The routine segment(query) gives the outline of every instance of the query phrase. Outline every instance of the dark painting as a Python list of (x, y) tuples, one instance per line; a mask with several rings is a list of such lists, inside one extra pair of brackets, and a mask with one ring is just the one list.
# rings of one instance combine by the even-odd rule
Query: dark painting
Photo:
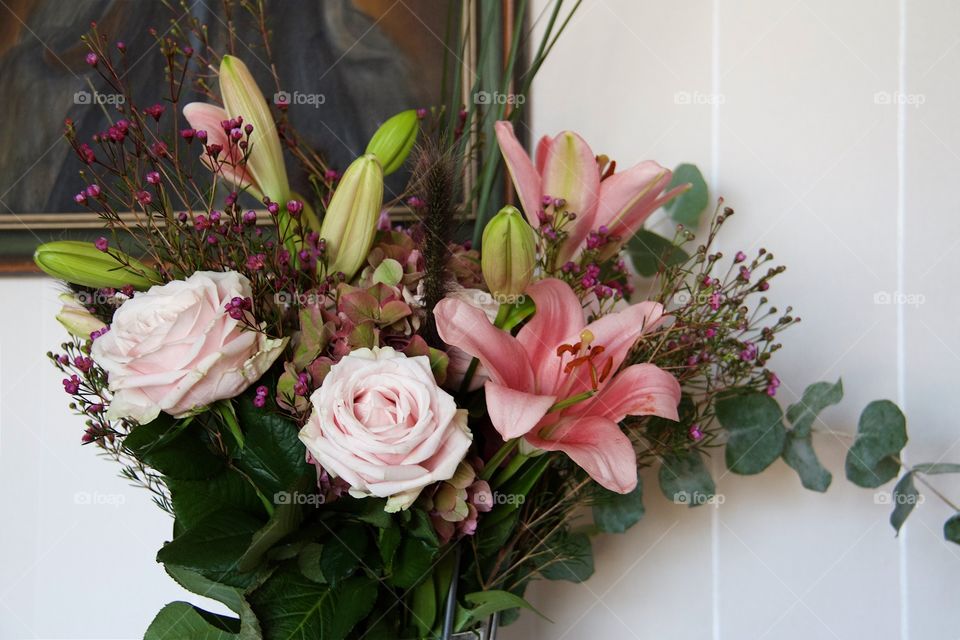
[[(163, 99), (163, 60), (151, 31), (161, 34), (188, 17), (179, 5), (158, 0), (7, 0), (0, 8), (0, 115), (0, 256), (26, 256), (39, 241), (81, 233), (64, 229), (97, 228), (99, 223), (72, 201), (83, 182), (78, 173), (82, 166), (62, 136), (64, 118), (72, 118), (83, 139), (107, 128), (112, 100), (119, 99), (85, 61), (87, 50), (80, 38), (95, 20), (99, 31), (125, 42), (129, 64), (127, 75), (140, 105)], [(377, 125), (399, 110), (439, 104), (441, 91), (449, 3), (437, 0), (266, 0), (268, 27), (280, 85), (277, 93), (258, 26), (246, 16), (227, 13), (221, 0), (200, 0), (187, 4), (191, 13), (209, 26), (209, 43), (220, 52), (233, 52), (245, 61), (268, 98), (287, 99), (290, 120), (308, 144), (322, 153), (333, 168), (343, 168), (362, 151)], [(293, 188), (305, 194), (309, 190), (293, 161), (287, 160)], [(405, 177), (399, 174), (386, 188), (399, 189)], [(235, 34), (232, 41), (228, 21)]]

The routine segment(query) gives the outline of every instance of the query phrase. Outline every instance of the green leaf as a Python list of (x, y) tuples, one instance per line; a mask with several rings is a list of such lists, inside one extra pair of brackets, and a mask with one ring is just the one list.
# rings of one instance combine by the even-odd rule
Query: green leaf
[(782, 412), (777, 402), (769, 396), (760, 392), (751, 392), (726, 396), (716, 402), (716, 414), (719, 421), (729, 435), (726, 445), (725, 458), (728, 469), (737, 474), (748, 475), (759, 473), (771, 465), (783, 452), (786, 432), (783, 425)]
[(175, 421), (164, 414), (148, 424), (136, 426), (123, 440), (123, 447), (137, 458), (169, 478), (196, 480), (206, 479), (218, 474), (224, 467), (224, 459), (215, 455), (201, 438), (201, 431), (197, 429), (188, 429), (184, 421)]
[(227, 399), (214, 403), (211, 408), (221, 419), (234, 439), (237, 445), (240, 449), (244, 449), (244, 437), (243, 432), (238, 421), (236, 413), (231, 400)]
[(192, 593), (221, 602), (232, 611), (240, 616), (240, 628), (238, 640), (262, 640), (262, 634), (257, 620), (241, 589), (213, 581), (194, 571), (174, 565), (165, 565), (166, 571), (178, 584)]
[(328, 584), (320, 566), (320, 562), (323, 554), (323, 545), (316, 543), (308, 543), (300, 552), (297, 559), (300, 572), (309, 579), (320, 584)]
[(426, 541), (410, 536), (405, 536), (396, 552), (393, 564), (393, 572), (387, 579), (389, 584), (401, 589), (407, 589), (418, 583), (431, 569), (438, 549)]
[(689, 183), (692, 187), (666, 204), (664, 208), (675, 221), (690, 228), (696, 228), (703, 212), (707, 206), (709, 198), (707, 184), (697, 165), (685, 163), (677, 166), (667, 190)]
[(222, 510), (209, 514), (198, 523), (162, 547), (157, 555), (157, 562), (177, 565), (198, 571), (208, 578), (218, 582), (226, 582), (237, 587), (235, 573), (239, 568), (240, 560), (249, 547), (255, 532), (261, 528), (262, 521), (243, 512)]
[(467, 615), (457, 626), (461, 629), (472, 623), (481, 621), (496, 613), (511, 609), (528, 609), (546, 620), (551, 621), (522, 597), (508, 591), (498, 590), (489, 590), (470, 593), (464, 596), (465, 601), (474, 606), (466, 611)]
[(313, 467), (306, 462), (306, 449), (298, 437), (298, 430), (295, 423), (276, 414), (267, 413), (253, 406), (251, 398), (243, 397), (238, 404), (237, 414), (246, 431), (246, 445), (237, 458), (235, 465), (250, 477), (268, 499), (275, 497), (277, 493), (286, 492), (299, 483), (299, 479), (314, 473)]
[(820, 382), (809, 385), (804, 392), (800, 401), (788, 407), (786, 416), (793, 429), (799, 436), (804, 437), (810, 434), (812, 426), (819, 413), (829, 406), (837, 404), (842, 400), (843, 394), (842, 380), (838, 379), (837, 383)]
[(950, 463), (923, 463), (921, 464), (914, 465), (913, 470), (914, 472), (932, 475), (956, 473), (960, 473), (960, 464)]
[(263, 506), (250, 484), (237, 471), (227, 470), (208, 480), (183, 480), (168, 478), (166, 484), (170, 491), (174, 509), (178, 523), (186, 529), (190, 529), (211, 512), (226, 509), (243, 511), (252, 516), (265, 516)]
[(303, 519), (303, 509), (301, 505), (287, 503), (277, 506), (267, 523), (254, 534), (249, 547), (240, 559), (239, 566), (239, 571), (251, 571), (257, 567), (266, 553), (276, 544), (288, 535), (296, 531)]
[(877, 488), (897, 476), (900, 466), (898, 455), (907, 443), (906, 419), (896, 404), (887, 400), (879, 400), (870, 403), (861, 414), (856, 439), (847, 454), (845, 467), (847, 478), (853, 483), (866, 488)]
[(377, 593), (377, 581), (364, 577), (355, 577), (344, 581), (336, 588), (317, 584), (293, 570), (284, 570), (276, 573), (249, 596), (254, 611), (268, 640), (344, 640), (359, 621), (368, 615), (375, 604)]
[(623, 533), (639, 521), (643, 517), (645, 510), (643, 505), (642, 490), (642, 483), (638, 480), (637, 486), (631, 493), (622, 494), (599, 488), (592, 507), (594, 523), (601, 531), (609, 533)]
[(893, 492), (892, 497), (894, 508), (890, 516), (890, 523), (894, 530), (898, 533), (906, 520), (918, 502), (920, 494), (916, 489), (913, 480), (913, 474), (908, 472), (900, 480), (896, 485)]
[(812, 436), (809, 434), (805, 436), (798, 435), (797, 430), (790, 430), (786, 435), (783, 456), (786, 463), (796, 471), (804, 488), (815, 491), (824, 492), (828, 489), (832, 481), (832, 473), (822, 466), (812, 445)]
[(668, 455), (663, 457), (658, 477), (661, 490), (666, 498), (676, 503), (687, 504), (689, 508), (707, 503), (715, 494), (715, 484), (709, 472), (705, 466), (701, 455), (698, 451), (692, 450), (683, 453)]
[(594, 563), (591, 542), (588, 536), (583, 533), (568, 533), (548, 550), (546, 563), (540, 570), (541, 575), (546, 579), (555, 580), (564, 580), (578, 583), (587, 580), (594, 572)]
[(640, 228), (626, 244), (626, 250), (635, 268), (640, 275), (647, 277), (653, 276), (666, 267), (682, 263), (690, 257), (670, 240), (650, 231)]
[(357, 525), (349, 525), (336, 531), (331, 530), (331, 539), (325, 541), (320, 559), (320, 569), (324, 577), (331, 586), (336, 586), (342, 581), (352, 575), (363, 564), (363, 560), (368, 544), (368, 537), (364, 527)]
[(402, 541), (402, 534), (399, 527), (391, 527), (378, 530), (378, 546), (385, 573), (390, 574), (393, 570), (393, 564), (396, 553)]
[(957, 513), (946, 521), (944, 525), (944, 536), (946, 540), (960, 545), (960, 513)]
[[(222, 617), (202, 610), (186, 602), (171, 602), (163, 607), (151, 623), (144, 636), (144, 640), (239, 640), (240, 636), (226, 628), (230, 621)], [(256, 636), (246, 636), (252, 640)], [(234, 621), (238, 626), (240, 621)]]
[(426, 637), (432, 628), (437, 615), (437, 595), (432, 573), (427, 573), (424, 578), (413, 590), (411, 612), (414, 624), (418, 630), (421, 637)]

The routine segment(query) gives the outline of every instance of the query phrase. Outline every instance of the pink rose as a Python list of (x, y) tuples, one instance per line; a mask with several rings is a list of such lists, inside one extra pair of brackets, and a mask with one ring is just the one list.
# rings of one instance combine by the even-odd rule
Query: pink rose
[(472, 435), (467, 426), (467, 411), (457, 408), (452, 397), (437, 386), (427, 356), (408, 357), (389, 347), (355, 350), (331, 368), (322, 385), (311, 397), (313, 412), (299, 435), (318, 464), (333, 476), (341, 478), (350, 485), (350, 493), (356, 497), (375, 496), (389, 498), (386, 510), (392, 512), (409, 507), (426, 485), (451, 478), (471, 445)]
[(131, 418), (142, 424), (151, 421), (162, 411), (177, 417), (183, 417), (218, 400), (235, 397), (260, 378), (282, 352), (287, 340), (270, 339), (263, 333), (245, 328), (244, 323), (230, 316), (224, 308), (232, 299), (251, 297), (250, 282), (237, 272), (196, 272), (188, 278), (153, 287), (123, 303), (116, 312), (109, 331), (93, 341), (91, 356), (109, 375), (109, 386), (113, 394), (107, 416), (111, 418)]

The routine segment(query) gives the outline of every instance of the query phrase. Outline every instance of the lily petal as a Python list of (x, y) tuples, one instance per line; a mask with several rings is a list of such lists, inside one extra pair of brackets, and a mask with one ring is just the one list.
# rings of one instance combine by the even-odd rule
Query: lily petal
[(524, 148), (516, 138), (512, 124), (508, 121), (497, 121), (495, 125), (495, 131), (499, 146), (512, 180), (521, 202), (526, 218), (533, 228), (539, 228), (539, 219), (538, 215), (541, 205), (541, 179), (540, 174), (534, 166)]
[(612, 234), (621, 236), (626, 241), (655, 209), (651, 206), (672, 178), (672, 172), (653, 161), (644, 161), (625, 171), (616, 173), (603, 181), (600, 187), (600, 197), (596, 219), (596, 226), (606, 225)]
[(446, 298), (436, 305), (434, 312), (439, 336), (448, 345), (457, 347), (477, 358), (486, 369), (494, 382), (518, 390), (534, 390), (533, 371), (524, 349), (514, 337), (494, 326), (483, 311), (463, 301), (452, 298)]
[(653, 364), (644, 363), (629, 366), (618, 373), (594, 398), (580, 406), (574, 406), (571, 410), (583, 415), (597, 415), (605, 417), (615, 422), (620, 422), (628, 415), (639, 416), (654, 415), (676, 421), (679, 420), (678, 410), (681, 394), (680, 384), (675, 377)]
[(552, 138), (545, 135), (539, 141), (536, 148), (535, 159), (536, 171), (542, 175), (546, 163), (546, 159), (549, 154), (550, 148), (552, 144)]
[(485, 384), (487, 410), (493, 425), (503, 438), (507, 440), (523, 436), (532, 430), (547, 413), (556, 401), (556, 397), (548, 395), (538, 395), (515, 390), (488, 380)]
[(556, 136), (550, 144), (546, 155), (543, 173), (542, 193), (555, 198), (563, 198), (566, 202), (566, 210), (577, 214), (577, 218), (565, 228), (570, 234), (561, 248), (557, 259), (558, 264), (562, 264), (572, 257), (589, 232), (593, 229), (599, 195), (600, 183), (599, 168), (594, 155), (588, 144), (577, 133), (566, 131)]
[[(653, 330), (663, 322), (663, 305), (650, 301), (644, 301), (617, 312), (609, 314), (584, 327), (594, 336), (593, 345), (603, 345), (602, 362), (609, 358), (613, 360), (612, 371), (617, 371), (630, 349), (640, 336)], [(570, 336), (571, 341), (577, 336)]]
[(221, 159), (226, 161), (217, 168), (202, 146), (201, 162), (212, 171), (217, 171), (228, 181), (239, 188), (246, 188), (251, 191), (253, 196), (259, 199), (261, 195), (260, 187), (242, 164), (242, 158), (238, 152), (236, 146), (231, 145), (220, 123), (230, 118), (225, 110), (215, 105), (200, 102), (188, 103), (183, 108), (183, 114), (193, 129), (206, 131), (207, 135), (206, 145), (220, 145), (224, 150), (221, 155)]
[(517, 339), (523, 347), (536, 368), (536, 376), (539, 389), (545, 392), (551, 392), (557, 388), (562, 361), (555, 351), (571, 336), (578, 335), (585, 325), (583, 310), (577, 296), (567, 284), (557, 279), (544, 279), (529, 286), (526, 292), (534, 301), (536, 310), (532, 318), (518, 333)]
[(628, 493), (636, 488), (637, 482), (636, 456), (632, 443), (616, 423), (604, 417), (589, 415), (584, 417), (565, 420), (551, 429), (547, 438), (532, 433), (527, 435), (526, 440), (540, 449), (551, 451), (563, 451), (592, 478), (607, 489), (622, 494)]

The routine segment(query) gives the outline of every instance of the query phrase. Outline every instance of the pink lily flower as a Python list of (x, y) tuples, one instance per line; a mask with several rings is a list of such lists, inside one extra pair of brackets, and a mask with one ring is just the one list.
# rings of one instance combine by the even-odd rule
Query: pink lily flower
[(557, 264), (563, 264), (583, 248), (588, 234), (603, 227), (619, 240), (604, 247), (602, 258), (610, 257), (641, 228), (645, 220), (662, 205), (689, 188), (685, 184), (664, 193), (672, 178), (672, 172), (653, 161), (642, 162), (623, 172), (611, 175), (601, 181), (600, 170), (593, 152), (587, 143), (576, 133), (565, 131), (552, 138), (545, 136), (538, 143), (533, 161), (516, 138), (511, 122), (499, 121), (494, 125), (498, 142), (527, 219), (535, 229), (541, 225), (540, 215), (546, 197), (565, 200), (564, 210), (578, 214), (564, 229), (569, 234), (558, 253)]
[(505, 440), (521, 437), (538, 449), (564, 452), (602, 486), (622, 494), (632, 491), (637, 485), (636, 456), (631, 441), (618, 424), (627, 416), (655, 415), (677, 421), (681, 386), (673, 376), (649, 362), (619, 369), (637, 339), (662, 321), (663, 305), (645, 301), (585, 325), (583, 310), (577, 296), (565, 282), (555, 279), (543, 279), (526, 289), (536, 305), (536, 313), (515, 337), (493, 325), (482, 311), (459, 299), (446, 298), (434, 308), (439, 336), (448, 344), (477, 357), (490, 375), (485, 385), (488, 413), (495, 428)]

